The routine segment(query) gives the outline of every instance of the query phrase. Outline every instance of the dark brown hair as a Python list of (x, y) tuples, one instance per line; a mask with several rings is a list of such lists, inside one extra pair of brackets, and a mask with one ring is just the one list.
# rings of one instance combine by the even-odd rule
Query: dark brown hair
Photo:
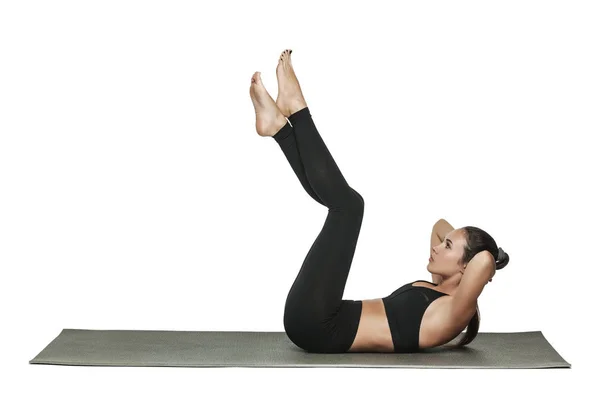
[[(496, 261), (496, 271), (503, 268), (509, 263), (509, 255), (497, 246), (496, 242), (488, 233), (481, 229), (473, 226), (466, 226), (460, 229), (463, 233), (466, 240), (466, 244), (464, 248), (464, 254), (459, 263), (466, 265), (477, 253), (485, 250), (489, 251), (493, 256)], [(455, 347), (461, 347), (466, 345), (472, 341), (477, 335), (480, 324), (480, 313), (477, 305), (475, 314), (470, 321), (467, 327), (466, 333), (462, 337)]]

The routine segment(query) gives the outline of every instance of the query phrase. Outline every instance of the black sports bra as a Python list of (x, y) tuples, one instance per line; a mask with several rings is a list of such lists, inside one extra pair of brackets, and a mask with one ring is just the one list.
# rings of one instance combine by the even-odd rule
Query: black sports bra
[(438, 286), (431, 282), (420, 280), (416, 280), (402, 286), (386, 297), (382, 299), (384, 304), (389, 326), (391, 331), (395, 352), (415, 352), (419, 350), (419, 334), (421, 322), (424, 314), (429, 305), (435, 300), (448, 294), (440, 292), (429, 287), (421, 286), (411, 286), (416, 282), (426, 282)]

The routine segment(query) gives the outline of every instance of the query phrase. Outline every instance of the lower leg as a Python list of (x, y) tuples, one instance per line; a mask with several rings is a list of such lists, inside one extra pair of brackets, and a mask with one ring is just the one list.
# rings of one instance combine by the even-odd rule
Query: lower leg
[(289, 119), (293, 126), (297, 144), (298, 152), (303, 163), (306, 176), (310, 185), (323, 204), (330, 209), (343, 209), (356, 206), (362, 207), (364, 203), (361, 195), (349, 186), (317, 129), (312, 118), (309, 108), (306, 107), (290, 115)]
[[(290, 144), (295, 144), (310, 186), (322, 204), (331, 209), (334, 208), (339, 209), (355, 205), (361, 202), (362, 198), (347, 183), (315, 126), (291, 62), (291, 50), (286, 50), (281, 55), (277, 69), (277, 73), (279, 93), (276, 104), (283, 114), (288, 117), (293, 127), (295, 140), (289, 140)], [(278, 142), (285, 136), (285, 132), (279, 132), (274, 137)]]
[(303, 165), (298, 152), (295, 135), (291, 126), (273, 100), (262, 83), (259, 72), (255, 72), (251, 80), (250, 95), (255, 108), (257, 133), (261, 136), (272, 136), (277, 141), (305, 190), (314, 200), (324, 205), (311, 187), (306, 176)]
[(325, 205), (312, 188), (309, 183), (297, 146), (296, 136), (294, 130), (290, 124), (288, 123), (277, 132), (273, 137), (280, 147), (288, 161), (305, 190), (314, 200), (323, 205)]

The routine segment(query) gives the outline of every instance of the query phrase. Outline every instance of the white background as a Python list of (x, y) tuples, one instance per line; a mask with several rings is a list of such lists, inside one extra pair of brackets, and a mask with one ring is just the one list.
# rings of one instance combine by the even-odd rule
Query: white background
[[(598, 268), (598, 148), (600, 92), (599, 9), (595, 1), (279, 2), (105, 1), (6, 1), (0, 7), (0, 236), (3, 390), (19, 397), (60, 399), (246, 397), (305, 399), (315, 395), (336, 399), (422, 396), (445, 398), (565, 395), (594, 383), (584, 379), (597, 356), (596, 316)], [(307, 195), (274, 139), (257, 135), (249, 90), (252, 73), (259, 71), (272, 98), (277, 99), (276, 65), (282, 50), (292, 48), (292, 61), (316, 125), (349, 184), (363, 195), (366, 204), (363, 224), (344, 299), (382, 298), (410, 280), (432, 278), (426, 269), (432, 224), (443, 217), (456, 228), (470, 224), (488, 231), (510, 256), (509, 266), (497, 273), (480, 298), (481, 332), (541, 331), (572, 369), (503, 370), (315, 368), (110, 368), (45, 366), (27, 364), (64, 328), (91, 329), (283, 331), (284, 301), (305, 256), (321, 228), (328, 210)]]

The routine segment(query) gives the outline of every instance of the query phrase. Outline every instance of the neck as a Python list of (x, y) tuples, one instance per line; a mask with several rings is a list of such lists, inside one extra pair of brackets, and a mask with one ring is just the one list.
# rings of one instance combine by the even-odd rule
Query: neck
[(451, 295), (456, 291), (461, 280), (463, 275), (459, 271), (457, 273), (451, 276), (447, 277), (443, 277), (441, 282), (438, 284), (437, 289)]

